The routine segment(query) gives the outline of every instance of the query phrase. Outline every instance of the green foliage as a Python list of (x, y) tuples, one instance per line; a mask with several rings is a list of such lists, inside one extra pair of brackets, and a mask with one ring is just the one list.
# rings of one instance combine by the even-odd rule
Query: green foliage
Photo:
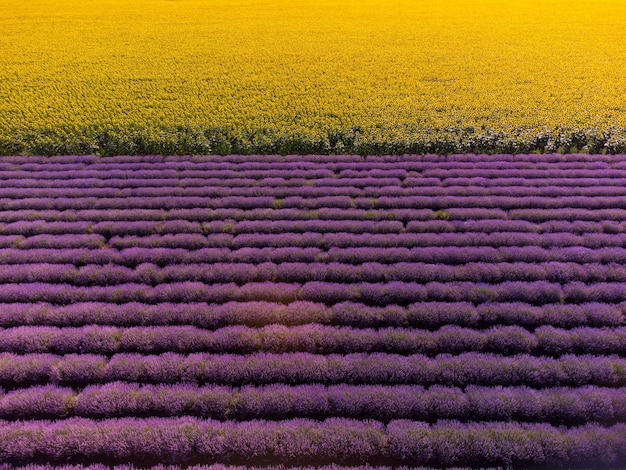
[(172, 127), (143, 127), (117, 128), (106, 126), (92, 126), (81, 129), (41, 129), (11, 134), (0, 135), (0, 155), (66, 155), (93, 154), (101, 156), (122, 155), (142, 155), (159, 154), (163, 155), (252, 154), (325, 154), (390, 155), (435, 153), (439, 154), (462, 153), (574, 153), (607, 154), (626, 153), (626, 130), (617, 128), (601, 132), (593, 128), (548, 130), (535, 133), (519, 132), (515, 135), (485, 130), (449, 129), (445, 132), (415, 134), (410, 139), (398, 140), (391, 138), (383, 140), (354, 129), (329, 130), (325, 135), (303, 134), (286, 136), (266, 129), (261, 132), (236, 133), (228, 129), (211, 127), (203, 129), (182, 126)]

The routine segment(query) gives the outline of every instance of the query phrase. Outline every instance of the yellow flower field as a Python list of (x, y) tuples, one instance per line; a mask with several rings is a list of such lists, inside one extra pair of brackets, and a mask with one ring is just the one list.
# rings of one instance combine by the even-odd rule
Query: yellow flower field
[(111, 153), (283, 153), (336, 152), (377, 153), (479, 151), (518, 151), (611, 152), (626, 151), (626, 2), (620, 0), (71, 0), (0, 0), (0, 154)]

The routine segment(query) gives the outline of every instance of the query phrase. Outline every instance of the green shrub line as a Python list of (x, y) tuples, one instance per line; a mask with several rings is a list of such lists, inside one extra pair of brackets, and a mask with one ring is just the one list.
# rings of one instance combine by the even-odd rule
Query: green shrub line
[(101, 156), (124, 155), (146, 155), (273, 154), (345, 154), (368, 155), (434, 154), (469, 153), (477, 154), (570, 153), (606, 154), (626, 153), (626, 130), (611, 129), (601, 130), (594, 128), (578, 129), (566, 128), (536, 132), (520, 130), (514, 133), (493, 131), (478, 131), (473, 128), (454, 127), (437, 131), (421, 131), (402, 139), (391, 137), (380, 140), (372, 137), (358, 127), (297, 134), (262, 129), (244, 132), (215, 127), (199, 128), (186, 126), (166, 127), (137, 126), (126, 128), (92, 126), (81, 129), (69, 128), (53, 128), (0, 132), (0, 155), (78, 155), (93, 154)]

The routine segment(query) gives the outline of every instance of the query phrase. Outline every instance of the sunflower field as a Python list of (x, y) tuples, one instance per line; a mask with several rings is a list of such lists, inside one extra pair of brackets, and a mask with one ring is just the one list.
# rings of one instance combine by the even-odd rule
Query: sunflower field
[(210, 0), (0, 0), (0, 155), (96, 154), (101, 155), (129, 154), (375, 153), (527, 152), (616, 153), (626, 151), (626, 3), (618, 0), (444, 0), (435, 2), (424, 0)]

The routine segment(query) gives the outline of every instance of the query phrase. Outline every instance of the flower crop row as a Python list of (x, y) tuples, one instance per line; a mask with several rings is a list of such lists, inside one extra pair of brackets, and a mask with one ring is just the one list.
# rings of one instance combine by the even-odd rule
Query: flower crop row
[(302, 285), (293, 283), (253, 282), (239, 286), (233, 283), (213, 284), (187, 281), (151, 286), (143, 284), (126, 284), (84, 287), (64, 284), (31, 283), (5, 284), (0, 292), (0, 303), (46, 302), (54, 304), (68, 304), (78, 302), (126, 303), (135, 301), (156, 304), (164, 302), (183, 303), (195, 302), (222, 303), (234, 300), (242, 302), (259, 300), (282, 303), (289, 303), (298, 300), (307, 300), (329, 305), (341, 302), (360, 302), (368, 305), (407, 304), (418, 302), (470, 302), (476, 304), (487, 302), (520, 302), (536, 305), (555, 303), (579, 304), (592, 302), (617, 303), (625, 301), (626, 283), (601, 283), (586, 284), (579, 282), (560, 284), (543, 281), (529, 282), (505, 282), (498, 284), (463, 282), (432, 282), (421, 284), (395, 281), (390, 283), (360, 283), (348, 284), (311, 281)]
[(404, 196), (353, 197), (342, 195), (331, 195), (307, 197), (302, 195), (279, 197), (268, 195), (253, 195), (211, 196), (175, 196), (77, 197), (54, 197), (50, 196), (13, 198), (7, 197), (0, 198), (0, 210), (44, 210), (48, 209), (67, 210), (106, 209), (160, 209), (213, 208), (257, 209), (261, 208), (315, 210), (324, 208), (355, 209), (429, 209), (437, 211), (447, 209), (464, 214), (463, 208), (498, 208), (506, 211), (516, 209), (544, 209), (577, 208), (609, 210), (613, 208), (624, 209), (626, 205), (623, 195), (587, 196), (567, 196), (557, 197), (553, 195), (539, 196), (458, 196), (448, 195), (435, 197), (426, 195)]
[(222, 420), (283, 419), (304, 418), (323, 419), (328, 416), (359, 419), (373, 419), (384, 422), (399, 419), (434, 422), (440, 419), (453, 419), (465, 421), (500, 421), (541, 422), (568, 426), (584, 424), (590, 421), (609, 425), (626, 420), (626, 388), (596, 387), (531, 389), (527, 387), (489, 387), (469, 385), (463, 389), (459, 387), (399, 385), (394, 386), (376, 385), (290, 385), (246, 386), (239, 388), (210, 385), (200, 387), (194, 384), (154, 385), (142, 385), (134, 383), (113, 382), (101, 385), (90, 385), (78, 391), (56, 385), (36, 386), (0, 394), (0, 419), (62, 419), (70, 417), (100, 418), (130, 416), (192, 416)]
[[(74, 465), (70, 464), (59, 465), (49, 464), (31, 464), (23, 466), (6, 464), (0, 464), (0, 470), (112, 470), (153, 470), (285, 470), (286, 466), (282, 465), (248, 466), (221, 464), (188, 465), (180, 466), (159, 464), (147, 467), (140, 462), (135, 466), (131, 464), (108, 465), (102, 464), (78, 464)], [(345, 466), (336, 464), (329, 465), (309, 466), (292, 466), (286, 467), (290, 470), (393, 470), (393, 468), (388, 466), (356, 465)], [(404, 466), (402, 470), (432, 470), (432, 467), (410, 467)]]
[(401, 328), (369, 329), (313, 325), (298, 326), (270, 325), (258, 329), (245, 326), (235, 326), (209, 331), (192, 326), (164, 326), (123, 328), (107, 326), (94, 326), (74, 327), (24, 326), (0, 330), (0, 350), (19, 354), (40, 353), (66, 354), (73, 353), (89, 353), (109, 355), (124, 352), (136, 352), (151, 354), (170, 352), (185, 353), (201, 352), (243, 354), (258, 352), (307, 352), (319, 354), (374, 352), (435, 355), (447, 353), (478, 352), (490, 352), (508, 355), (527, 353), (540, 356), (556, 356), (564, 354), (626, 354), (626, 326), (614, 329), (584, 327), (567, 330), (546, 326), (539, 327), (532, 333), (519, 326), (498, 326), (485, 330), (476, 330), (455, 326), (445, 326), (436, 331)]
[(215, 209), (203, 208), (162, 210), (152, 209), (88, 209), (59, 211), (54, 209), (30, 210), (5, 210), (0, 215), (0, 222), (6, 223), (42, 220), (62, 222), (88, 221), (92, 222), (111, 221), (163, 221), (184, 219), (193, 222), (260, 220), (277, 221), (314, 220), (336, 220), (348, 222), (370, 221), (368, 222), (385, 221), (392, 222), (397, 227), (390, 231), (398, 233), (404, 229), (404, 224), (410, 221), (439, 221), (443, 219), (453, 221), (471, 221), (482, 220), (519, 221), (522, 225), (525, 221), (539, 224), (551, 221), (581, 221), (601, 223), (622, 222), (626, 217), (626, 209), (582, 209), (572, 208), (550, 209), (518, 209), (507, 211), (495, 208), (453, 208), (443, 211), (434, 211), (430, 209), (412, 209), (378, 210), (324, 208), (317, 210), (279, 209), (259, 208), (247, 210), (232, 208)]
[(405, 355), (378, 353), (354, 353), (346, 355), (300, 353), (259, 353), (244, 355), (196, 353), (188, 355), (166, 353), (159, 355), (115, 354), (110, 357), (90, 354), (67, 354), (63, 356), (37, 353), (21, 355), (0, 352), (0, 385), (7, 389), (13, 389), (42, 384), (79, 386), (116, 381), (171, 384), (182, 382), (206, 383), (240, 386), (246, 384), (262, 385), (279, 383), (290, 384), (400, 384), (465, 386), (469, 385), (549, 387), (594, 385), (609, 387), (624, 387), (626, 383), (626, 359), (618, 356), (576, 355), (564, 355), (557, 358), (539, 357), (526, 354), (503, 356), (490, 353), (469, 352), (454, 356), (447, 354), (430, 357), (421, 354)]
[[(316, 247), (328, 250), (334, 247), (342, 248), (361, 247), (403, 247), (407, 248), (449, 246), (483, 246), (490, 247), (513, 246), (532, 246), (544, 248), (577, 246), (587, 248), (626, 247), (626, 234), (587, 234), (583, 236), (561, 232), (554, 234), (533, 234), (512, 232), (502, 233), (467, 232), (462, 234), (434, 233), (327, 233), (307, 232), (301, 233), (286, 232), (279, 234), (267, 234), (247, 233), (233, 236), (229, 234), (213, 234), (206, 236), (198, 234), (177, 234), (155, 235), (144, 237), (112, 237), (108, 243), (112, 248), (122, 249), (134, 247), (159, 247), (193, 249), (209, 247), (227, 247), (235, 250), (246, 247)], [(84, 240), (87, 248), (100, 248), (104, 243), (103, 239), (94, 235), (90, 237), (86, 235), (67, 237), (68, 242), (61, 236), (39, 235), (22, 239), (13, 238), (5, 239), (0, 235), (0, 246), (10, 246), (22, 248), (71, 248), (80, 247), (78, 240)], [(53, 242), (54, 238), (61, 241)]]
[(292, 188), (297, 191), (307, 191), (302, 187), (323, 188), (335, 188), (344, 192), (348, 186), (351, 191), (360, 191), (363, 195), (380, 196), (382, 191), (389, 190), (391, 194), (407, 191), (410, 196), (414, 190), (424, 188), (428, 191), (438, 192), (450, 188), (459, 192), (463, 188), (471, 189), (480, 186), (484, 191), (507, 192), (509, 188), (524, 189), (531, 191), (553, 191), (555, 187), (562, 191), (577, 193), (581, 190), (590, 190), (595, 187), (623, 187), (626, 178), (601, 178), (592, 176), (576, 178), (543, 178), (527, 179), (516, 177), (483, 178), (477, 177), (459, 177), (443, 179), (432, 177), (408, 177), (403, 180), (396, 178), (340, 178), (336, 177), (317, 179), (295, 178), (264, 178), (260, 179), (244, 178), (198, 178), (156, 177), (149, 179), (141, 179), (137, 173), (131, 170), (125, 177), (115, 178), (77, 178), (67, 180), (60, 177), (43, 179), (30, 177), (5, 179), (2, 186), (6, 188), (37, 188), (41, 189), (68, 188), (89, 188), (122, 189), (130, 187), (180, 189), (208, 187), (227, 192), (228, 190), (245, 191), (251, 187), (263, 192), (263, 188), (284, 189)]
[(495, 423), (461, 423), (457, 421), (444, 421), (431, 425), (418, 421), (396, 420), (384, 425), (379, 422), (332, 418), (319, 422), (303, 419), (279, 421), (222, 422), (185, 417), (181, 418), (122, 418), (113, 420), (95, 421), (83, 418), (71, 418), (63, 421), (3, 422), (0, 429), (0, 459), (14, 463), (23, 463), (41, 459), (56, 462), (79, 457), (83, 463), (104, 459), (118, 463), (131, 461), (138, 462), (181, 463), (200, 460), (218, 462), (257, 461), (271, 457), (280, 458), (282, 462), (294, 463), (304, 461), (322, 463), (339, 459), (356, 463), (375, 462), (423, 464), (542, 464), (563, 465), (569, 462), (600, 462), (608, 466), (624, 456), (626, 445), (626, 426), (620, 423), (608, 428), (594, 424), (566, 429), (545, 424)]
[(615, 328), (626, 324), (626, 303), (616, 304), (587, 303), (578, 305), (564, 304), (547, 304), (543, 306), (534, 306), (523, 303), (502, 303), (492, 302), (476, 305), (466, 302), (438, 302), (416, 303), (403, 307), (396, 305), (373, 307), (358, 303), (344, 302), (328, 306), (318, 303), (299, 301), (287, 304), (254, 301), (250, 302), (229, 302), (222, 304), (190, 303), (181, 304), (165, 303), (154, 305), (133, 302), (120, 305), (107, 303), (79, 302), (65, 306), (42, 303), (24, 303), (0, 304), (3, 314), (0, 318), (0, 326), (7, 328), (25, 325), (41, 326), (76, 327), (95, 324), (121, 327), (144, 326), (175, 326), (188, 325), (206, 329), (216, 329), (233, 325), (260, 327), (275, 324), (290, 326), (315, 323), (319, 324), (363, 328), (410, 327), (434, 330), (445, 325), (455, 325), (478, 329), (499, 325), (518, 325), (530, 330), (546, 325), (567, 329), (587, 326), (597, 328), (608, 327)]
[[(183, 233), (143, 236), (113, 236), (108, 240), (101, 234), (44, 234), (25, 237), (18, 235), (0, 235), (0, 248), (13, 248), (26, 249), (49, 248), (60, 249), (83, 248), (96, 249), (103, 248), (107, 245), (118, 250), (137, 247), (146, 248), (179, 248), (189, 250), (196, 250), (204, 248), (230, 248), (234, 250), (249, 247), (263, 248), (268, 247), (315, 247), (326, 250), (335, 248), (372, 247), (389, 248), (402, 247), (406, 248), (429, 247), (461, 247), (466, 246), (481, 247), (530, 246), (542, 248), (565, 247), (600, 248), (607, 247), (626, 247), (626, 234), (593, 234), (577, 235), (563, 232), (542, 234), (520, 232), (490, 233), (478, 232), (450, 233), (350, 233), (287, 232), (278, 234), (243, 233), (235, 236), (225, 233), (218, 233), (206, 235), (195, 233)], [(107, 225), (99, 227), (105, 234), (110, 235)]]
[[(387, 224), (377, 221), (320, 219), (322, 220), (244, 220), (236, 221), (231, 219), (222, 221), (218, 220), (203, 223), (184, 220), (142, 221), (73, 221), (61, 222), (50, 220), (23, 220), (12, 222), (0, 222), (0, 235), (22, 236), (27, 237), (46, 234), (83, 234), (94, 233), (109, 236), (142, 236), (174, 234), (238, 234), (323, 233), (349, 233), (370, 235), (386, 231), (389, 236), (404, 229), (409, 233), (468, 233), (479, 234), (483, 233), (552, 234), (621, 234), (626, 232), (626, 222), (610, 221), (571, 221), (559, 220), (536, 223), (520, 220), (487, 219), (477, 220), (449, 220), (408, 221), (402, 229), (397, 223)], [(376, 218), (384, 218), (384, 214), (379, 213)], [(61, 219), (64, 212), (58, 212)]]
[[(172, 197), (183, 198), (270, 197), (276, 199), (275, 204), (284, 207), (296, 204), (316, 204), (320, 201), (309, 201), (326, 197), (347, 197), (351, 206), (368, 207), (373, 205), (378, 208), (388, 206), (408, 204), (407, 199), (412, 197), (416, 204), (426, 204), (425, 197), (439, 197), (450, 207), (463, 203), (467, 199), (484, 198), (487, 204), (501, 201), (505, 198), (515, 198), (532, 197), (540, 200), (528, 202), (534, 208), (539, 203), (547, 203), (546, 198), (570, 198), (576, 204), (576, 198), (585, 198), (591, 202), (593, 198), (610, 198), (626, 194), (626, 188), (618, 185), (608, 185), (595, 187), (581, 186), (520, 186), (512, 185), (503, 187), (475, 185), (471, 186), (412, 186), (408, 187), (388, 186), (383, 187), (325, 186), (318, 185), (292, 186), (273, 185), (270, 181), (264, 186), (255, 185), (247, 187), (203, 186), (165, 186), (109, 187), (103, 186), (83, 187), (82, 183), (94, 180), (78, 180), (77, 185), (70, 187), (46, 187), (46, 180), (40, 180), (42, 187), (26, 187), (15, 185), (11, 186), (9, 181), (0, 190), (0, 196), (8, 204), (11, 199), (34, 198), (60, 198), (64, 199), (93, 198), (113, 199), (120, 198)], [(440, 204), (440, 200), (432, 200), (429, 204)], [(304, 198), (304, 202), (294, 198)], [(346, 204), (340, 199), (340, 204)], [(558, 200), (551, 203), (558, 204)]]
[[(223, 464), (185, 465), (184, 466), (159, 464), (147, 467), (140, 462), (137, 466), (130, 464), (109, 465), (101, 464), (64, 464), (59, 465), (49, 464), (29, 464), (24, 466), (5, 464), (0, 464), (0, 470), (112, 470), (154, 470), (285, 470), (286, 467), (290, 470), (393, 470), (393, 467), (385, 466), (373, 466), (369, 464), (361, 465), (353, 465), (345, 466), (337, 464), (322, 465), (316, 466), (291, 466), (287, 467), (281, 465), (248, 466)], [(432, 467), (427, 467), (403, 466), (403, 470), (432, 470)]]
[(455, 247), (379, 248), (368, 247), (334, 248), (326, 251), (313, 247), (290, 247), (249, 247), (233, 250), (226, 248), (203, 248), (195, 250), (186, 250), (182, 248), (128, 248), (121, 250), (105, 248), (91, 250), (83, 248), (65, 249), (41, 248), (22, 249), (0, 248), (0, 263), (9, 265), (24, 264), (72, 264), (76, 266), (114, 264), (133, 268), (141, 264), (150, 263), (160, 266), (179, 264), (249, 263), (336, 263), (358, 265), (367, 263), (397, 264), (402, 262), (413, 263), (456, 265), (472, 263), (546, 263), (553, 262), (583, 264), (621, 264), (626, 262), (626, 248), (612, 247), (594, 249), (576, 246), (548, 249), (532, 246), (506, 247)]
[(366, 263), (357, 265), (332, 262), (328, 263), (278, 263), (264, 262), (260, 264), (240, 263), (185, 264), (170, 264), (162, 267), (149, 263), (143, 263), (133, 267), (110, 264), (92, 264), (80, 266), (69, 264), (35, 263), (0, 265), (0, 283), (7, 284), (31, 283), (68, 284), (82, 286), (98, 286), (128, 284), (144, 284), (151, 285), (186, 282), (200, 282), (207, 284), (235, 283), (239, 285), (255, 282), (305, 283), (314, 281), (345, 284), (362, 283), (414, 282), (423, 284), (431, 282), (480, 282), (493, 284), (518, 281), (527, 282), (546, 281), (563, 284), (574, 282), (590, 284), (602, 282), (626, 282), (626, 267), (619, 263), (603, 264), (584, 264), (557, 262), (535, 263), (469, 263), (457, 265), (418, 263), (398, 263), (394, 264)]
[(115, 166), (101, 169), (73, 169), (69, 167), (53, 170), (23, 169), (4, 169), (0, 166), (0, 180), (27, 179), (49, 180), (70, 178), (75, 179), (96, 179), (100, 180), (138, 178), (146, 180), (171, 178), (182, 179), (201, 179), (206, 180), (219, 179), (227, 182), (231, 179), (240, 179), (261, 180), (271, 178), (298, 179), (314, 180), (318, 185), (324, 181), (332, 186), (374, 187), (379, 186), (402, 186), (405, 178), (436, 178), (443, 181), (459, 178), (499, 179), (504, 178), (522, 178), (531, 181), (535, 179), (559, 179), (598, 178), (620, 181), (626, 177), (626, 169), (618, 167), (608, 168), (588, 168), (574, 169), (558, 167), (554, 168), (513, 168), (497, 169), (474, 166), (470, 168), (442, 168), (435, 166), (414, 171), (407, 171), (406, 166), (402, 169), (372, 170), (338, 170), (321, 165), (312, 168), (264, 169), (251, 170), (247, 169), (218, 170), (214, 169), (167, 169), (150, 167), (143, 169), (127, 168)]

